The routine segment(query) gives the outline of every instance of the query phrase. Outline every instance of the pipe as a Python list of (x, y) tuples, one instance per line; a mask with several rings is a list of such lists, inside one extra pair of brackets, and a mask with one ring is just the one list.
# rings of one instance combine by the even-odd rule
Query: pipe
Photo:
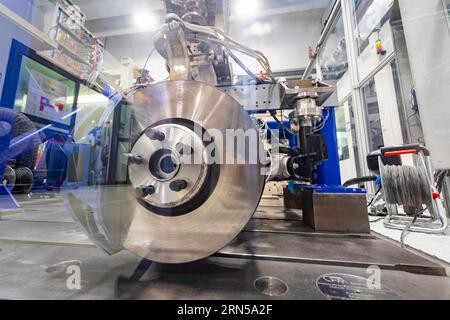
[[(316, 47), (318, 48), (317, 56), (319, 56), (322, 49), (322, 46), (328, 38), (329, 34), (334, 26), (334, 24), (340, 12), (341, 8), (341, 0), (336, 0), (336, 1), (330, 14), (325, 25), (323, 30)], [(315, 59), (311, 59), (303, 75), (302, 80), (306, 80), (309, 75), (311, 72), (315, 64)]]

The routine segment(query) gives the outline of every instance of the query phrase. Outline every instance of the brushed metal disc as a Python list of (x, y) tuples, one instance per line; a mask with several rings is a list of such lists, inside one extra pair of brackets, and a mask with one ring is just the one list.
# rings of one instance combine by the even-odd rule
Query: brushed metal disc
[(274, 297), (280, 297), (285, 295), (288, 293), (289, 289), (288, 285), (283, 281), (277, 278), (268, 276), (270, 277), (262, 277), (255, 280), (254, 285), (255, 289), (263, 294), (267, 296)]
[[(137, 255), (160, 263), (186, 263), (206, 258), (228, 245), (242, 230), (248, 222), (259, 204), (265, 183), (265, 177), (262, 173), (262, 167), (259, 162), (252, 164), (220, 164), (219, 174), (216, 186), (207, 199), (197, 208), (191, 212), (177, 216), (164, 216), (151, 211), (136, 200), (132, 186), (112, 186), (100, 188), (98, 199), (99, 215), (95, 221), (102, 221), (101, 233)], [(149, 127), (168, 119), (187, 119), (199, 124), (206, 130), (219, 130), (226, 138), (226, 129), (256, 130), (253, 122), (245, 110), (232, 98), (215, 88), (198, 82), (184, 81), (172, 81), (152, 85), (136, 92), (130, 101), (129, 107), (132, 111), (132, 116), (137, 132), (142, 132)], [(262, 144), (258, 138), (256, 145), (262, 150)], [(228, 152), (224, 150), (224, 160)]]

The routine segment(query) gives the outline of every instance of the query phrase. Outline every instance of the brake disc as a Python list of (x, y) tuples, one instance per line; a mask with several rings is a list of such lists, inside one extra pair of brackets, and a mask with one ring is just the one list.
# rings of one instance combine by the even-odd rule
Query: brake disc
[[(263, 148), (257, 129), (246, 111), (232, 98), (215, 88), (198, 82), (186, 81), (170, 81), (156, 84), (140, 89), (127, 99), (134, 134), (127, 157), (130, 184), (125, 186), (99, 186), (95, 192), (95, 199), (81, 204), (71, 194), (68, 201), (75, 210), (75, 215), (95, 242), (110, 253), (124, 248), (144, 258), (163, 263), (186, 263), (206, 258), (228, 245), (242, 230), (248, 222), (259, 204), (265, 183), (265, 177), (260, 159)], [(235, 148), (236, 134), (248, 133), (243, 149)], [(251, 140), (252, 132), (257, 139)]]

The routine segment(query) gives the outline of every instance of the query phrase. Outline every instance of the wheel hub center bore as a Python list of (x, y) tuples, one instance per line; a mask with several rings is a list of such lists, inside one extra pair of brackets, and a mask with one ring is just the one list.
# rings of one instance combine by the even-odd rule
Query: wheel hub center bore
[(141, 161), (130, 163), (129, 168), (130, 180), (133, 186), (137, 200), (151, 212), (165, 216), (179, 216), (190, 212), (205, 202), (214, 189), (218, 178), (218, 165), (208, 165), (207, 145), (203, 142), (203, 137), (194, 128), (193, 123), (187, 120), (172, 119), (170, 122), (157, 124), (145, 130), (141, 136), (134, 145), (130, 156)]
[(150, 172), (155, 179), (161, 181), (168, 181), (174, 178), (178, 173), (180, 169), (181, 164), (181, 160), (178, 154), (173, 150), (166, 148), (162, 148), (154, 153), (151, 157), (149, 163), (149, 168)]

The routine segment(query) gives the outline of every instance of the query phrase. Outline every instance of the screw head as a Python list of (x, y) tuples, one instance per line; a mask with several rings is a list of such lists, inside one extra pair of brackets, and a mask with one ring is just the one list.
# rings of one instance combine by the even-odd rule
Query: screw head
[(149, 139), (154, 140), (160, 141), (161, 142), (165, 140), (165, 134), (162, 132), (155, 130), (151, 128), (148, 128), (145, 133)]
[(188, 184), (187, 181), (183, 180), (175, 180), (171, 182), (169, 186), (171, 190), (175, 192), (179, 192), (187, 188)]
[(124, 155), (127, 157), (127, 161), (128, 165), (132, 165), (136, 164), (139, 165), (143, 163), (144, 161), (142, 157), (140, 156), (136, 156), (130, 153), (128, 153)]
[(135, 189), (135, 194), (137, 198), (144, 198), (155, 193), (156, 191), (154, 186), (141, 186)]

